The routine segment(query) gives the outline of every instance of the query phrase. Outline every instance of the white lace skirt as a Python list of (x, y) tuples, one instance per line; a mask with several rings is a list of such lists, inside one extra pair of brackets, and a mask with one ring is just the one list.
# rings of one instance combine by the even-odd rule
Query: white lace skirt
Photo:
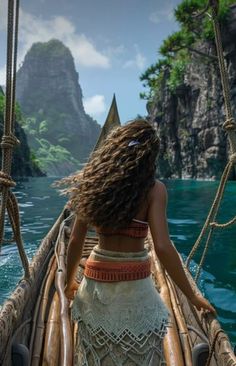
[[(165, 365), (162, 348), (162, 341), (165, 334), (168, 323), (169, 314), (155, 287), (151, 277), (140, 280), (108, 283), (95, 281), (84, 277), (74, 300), (72, 308), (72, 318), (78, 322), (78, 331), (75, 350), (75, 366), (158, 366)], [(146, 250), (135, 253), (118, 253), (100, 249), (96, 246), (91, 254), (91, 258), (95, 260), (128, 261), (139, 261), (146, 260), (148, 255)]]

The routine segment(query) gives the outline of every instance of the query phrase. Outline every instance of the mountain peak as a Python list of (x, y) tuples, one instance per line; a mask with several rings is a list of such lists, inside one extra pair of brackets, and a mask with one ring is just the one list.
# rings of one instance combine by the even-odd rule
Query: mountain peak
[[(17, 99), (25, 116), (34, 118), (36, 122), (35, 127), (37, 131), (37, 139), (46, 139), (50, 144), (59, 145), (70, 153), (72, 157), (81, 161), (87, 158), (92, 150), (98, 137), (100, 130), (98, 123), (85, 113), (82, 100), (82, 91), (78, 79), (78, 75), (71, 52), (60, 40), (53, 39), (48, 42), (40, 42), (33, 44), (27, 53), (23, 63), (17, 74), (17, 87), (16, 91)], [(43, 120), (46, 127), (41, 129), (40, 134), (40, 125)]]

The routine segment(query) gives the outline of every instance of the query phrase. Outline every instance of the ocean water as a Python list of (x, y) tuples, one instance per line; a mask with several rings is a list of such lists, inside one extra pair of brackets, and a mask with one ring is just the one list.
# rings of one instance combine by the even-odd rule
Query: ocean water
[[(226, 229), (215, 229), (209, 247), (208, 253), (198, 282), (198, 286), (204, 294), (217, 310), (218, 318), (223, 328), (229, 336), (232, 344), (236, 344), (236, 226), (235, 224)], [(169, 226), (171, 237), (177, 248), (184, 258), (188, 255), (199, 234), (207, 216), (218, 186), (218, 182), (206, 181), (180, 180), (166, 181), (169, 196), (168, 213)], [(226, 222), (233, 218), (236, 214), (236, 182), (228, 182), (219, 212), (218, 223)], [(205, 242), (204, 240), (198, 251), (192, 260), (190, 268), (194, 274), (199, 261)]]
[[(205, 295), (217, 310), (219, 320), (223, 328), (228, 334), (233, 345), (236, 344), (236, 224), (227, 229), (221, 230), (215, 230), (204, 266), (199, 279), (198, 285)], [(218, 182), (205, 181), (179, 180), (165, 181), (169, 196), (168, 211), (168, 219), (171, 238), (184, 258), (187, 256), (198, 235), (205, 220), (217, 188)], [(42, 177), (18, 182), (15, 191), (19, 202), (23, 237), (27, 254), (31, 260), (42, 239), (49, 230), (60, 213), (66, 201), (51, 185), (55, 179)], [(21, 265), (15, 244), (7, 244), (2, 247), (0, 259), (0, 305), (14, 288), (22, 275)], [(219, 214), (219, 221), (224, 222), (236, 215), (236, 182), (229, 182), (227, 186), (224, 199)], [(198, 252), (191, 263), (191, 270), (195, 270), (202, 251)], [(6, 232), (6, 236), (11, 237), (9, 228)]]

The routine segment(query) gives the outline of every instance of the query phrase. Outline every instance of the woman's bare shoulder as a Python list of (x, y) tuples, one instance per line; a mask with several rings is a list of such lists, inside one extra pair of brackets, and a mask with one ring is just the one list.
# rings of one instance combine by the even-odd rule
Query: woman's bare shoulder
[(166, 199), (167, 195), (167, 193), (166, 188), (164, 183), (158, 180), (156, 180), (154, 185), (149, 192), (149, 202), (150, 202), (157, 199), (159, 200)]

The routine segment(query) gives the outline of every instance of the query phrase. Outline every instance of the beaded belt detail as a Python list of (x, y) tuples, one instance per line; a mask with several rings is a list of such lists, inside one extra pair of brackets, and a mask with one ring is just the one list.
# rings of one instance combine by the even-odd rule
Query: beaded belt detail
[(86, 263), (84, 274), (86, 277), (98, 281), (107, 282), (129, 281), (143, 279), (150, 276), (151, 272), (150, 265), (150, 260), (148, 259), (144, 261), (137, 262), (137, 261), (116, 262), (108, 261), (97, 261), (88, 259)]

